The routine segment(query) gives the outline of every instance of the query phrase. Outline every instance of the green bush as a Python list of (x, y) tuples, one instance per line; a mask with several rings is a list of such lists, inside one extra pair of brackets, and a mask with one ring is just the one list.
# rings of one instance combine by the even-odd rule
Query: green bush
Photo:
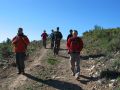
[(106, 29), (102, 28), (99, 26), (94, 26), (96, 27), (92, 30), (90, 30), (84, 33), (83, 34), (84, 47), (87, 52), (87, 54), (105, 54), (109, 52), (113, 52), (120, 51), (120, 28)]
[(47, 61), (49, 64), (54, 65), (58, 62), (58, 60), (53, 58), (48, 58)]
[(120, 68), (120, 60), (118, 59), (116, 60), (112, 63), (112, 68), (116, 71), (118, 71)]

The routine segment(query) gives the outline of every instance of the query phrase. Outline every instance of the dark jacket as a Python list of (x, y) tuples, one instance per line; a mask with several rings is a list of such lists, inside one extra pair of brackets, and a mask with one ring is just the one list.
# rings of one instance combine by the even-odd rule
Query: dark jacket
[(67, 36), (67, 42), (68, 40), (68, 39), (72, 37), (74, 35), (70, 34)]

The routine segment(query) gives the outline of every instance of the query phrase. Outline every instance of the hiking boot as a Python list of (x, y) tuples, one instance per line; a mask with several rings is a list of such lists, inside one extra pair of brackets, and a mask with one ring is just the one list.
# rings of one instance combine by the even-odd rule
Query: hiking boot
[(72, 73), (72, 76), (75, 76), (75, 73)]
[(75, 75), (75, 79), (78, 80), (79, 78), (79, 76)]
[(26, 75), (25, 74), (24, 70), (23, 72), (21, 72), (22, 75)]
[(17, 72), (17, 74), (21, 74), (21, 72)]
[(75, 79), (78, 80), (80, 75), (79, 74), (78, 72), (75, 76)]

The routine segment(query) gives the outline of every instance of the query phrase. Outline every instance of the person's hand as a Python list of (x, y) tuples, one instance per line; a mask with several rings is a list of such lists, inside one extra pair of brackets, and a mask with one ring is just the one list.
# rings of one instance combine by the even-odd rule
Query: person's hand
[(70, 54), (70, 50), (68, 50), (68, 54)]

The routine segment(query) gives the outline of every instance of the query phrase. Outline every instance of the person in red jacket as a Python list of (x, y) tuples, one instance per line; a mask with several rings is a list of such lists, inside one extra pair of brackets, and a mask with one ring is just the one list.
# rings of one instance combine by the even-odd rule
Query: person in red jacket
[(25, 65), (24, 64), (25, 58), (25, 54), (28, 44), (30, 43), (28, 37), (23, 34), (23, 28), (19, 28), (18, 30), (18, 34), (12, 39), (12, 43), (14, 46), (14, 51), (16, 54), (16, 63), (18, 70), (18, 74), (22, 74), (20, 73), (24, 74), (25, 72), (24, 71)]
[(43, 41), (43, 45), (45, 49), (46, 47), (46, 42), (48, 35), (45, 30), (44, 31), (41, 35)]
[(67, 46), (70, 56), (71, 69), (74, 77), (75, 75), (76, 79), (78, 79), (80, 75), (80, 51), (82, 50), (83, 46), (83, 42), (81, 38), (77, 36), (78, 34), (78, 33), (75, 29), (72, 34), (73, 36), (72, 37), (68, 39), (67, 44)]

